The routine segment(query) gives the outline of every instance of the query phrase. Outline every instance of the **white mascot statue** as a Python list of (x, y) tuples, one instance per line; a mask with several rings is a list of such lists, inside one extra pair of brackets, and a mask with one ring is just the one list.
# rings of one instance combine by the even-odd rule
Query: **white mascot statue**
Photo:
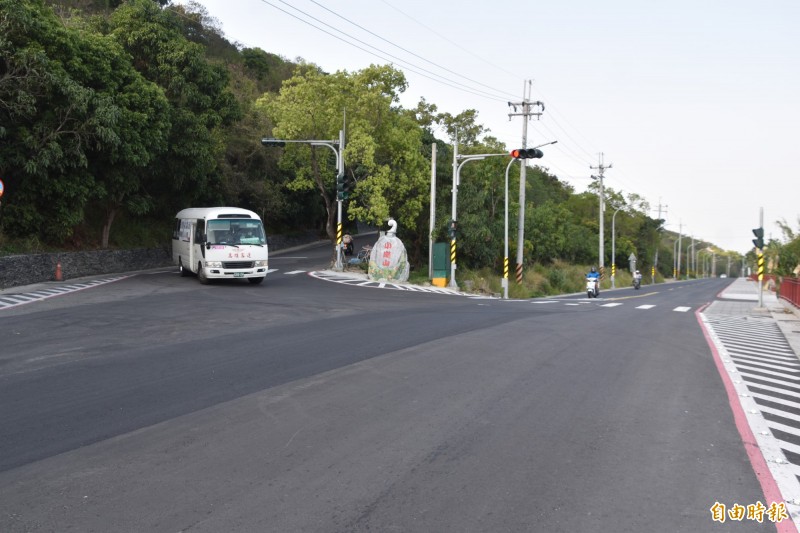
[(406, 250), (402, 242), (396, 235), (397, 222), (391, 217), (388, 221), (389, 229), (384, 236), (381, 236), (371, 250), (369, 263), (368, 274), (369, 279), (375, 281), (397, 281), (404, 282), (408, 280), (409, 274), (409, 265)]

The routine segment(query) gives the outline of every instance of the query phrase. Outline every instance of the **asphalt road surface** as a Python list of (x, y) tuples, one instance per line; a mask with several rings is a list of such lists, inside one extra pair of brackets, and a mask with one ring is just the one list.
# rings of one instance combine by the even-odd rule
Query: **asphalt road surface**
[(0, 311), (0, 531), (329, 532), (373, 531), (500, 532), (775, 531), (770, 521), (713, 522), (710, 508), (717, 502), (754, 504), (765, 499), (734, 422), (722, 382), (695, 313), (725, 287), (727, 280), (707, 280), (601, 293), (601, 299), (588, 300), (585, 295), (549, 300), (511, 301), (360, 287), (315, 279), (304, 272), (325, 266), (328, 256), (302, 252), (271, 257), (272, 271), (262, 286), (229, 281), (204, 286), (171, 270), (144, 272), (113, 282)]

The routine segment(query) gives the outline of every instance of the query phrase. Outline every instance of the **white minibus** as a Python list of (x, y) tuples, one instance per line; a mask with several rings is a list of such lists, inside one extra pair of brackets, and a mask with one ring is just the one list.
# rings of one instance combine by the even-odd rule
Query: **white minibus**
[(188, 208), (177, 213), (174, 224), (172, 240), (172, 254), (174, 264), (178, 266), (180, 274), (184, 277), (194, 272), (201, 283), (206, 284), (212, 279), (231, 279), (246, 278), (250, 283), (257, 284), (264, 280), (268, 270), (268, 247), (265, 233), (261, 219), (256, 213), (245, 209), (230, 207), (214, 207), (210, 208)]

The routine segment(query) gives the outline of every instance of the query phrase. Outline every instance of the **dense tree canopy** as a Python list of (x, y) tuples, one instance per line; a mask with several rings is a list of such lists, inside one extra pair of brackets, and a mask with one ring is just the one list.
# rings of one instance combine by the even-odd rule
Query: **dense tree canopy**
[[(432, 144), (437, 146), (435, 236), (444, 241), (451, 212), (453, 142), (458, 142), (460, 154), (505, 154), (508, 150), (481, 125), (475, 110), (467, 109), (455, 115), (440, 112), (435, 104), (422, 99), (412, 110), (399, 106), (399, 97), (408, 87), (403, 73), (390, 65), (373, 65), (355, 72), (324, 72), (312, 63), (293, 63), (262, 49), (241, 47), (228, 41), (201, 5), (149, 0), (60, 0), (0, 0), (0, 177), (6, 185), (0, 209), (0, 246), (15, 239), (61, 246), (81, 243), (101, 246), (131, 244), (123, 235), (166, 237), (171, 215), (189, 205), (231, 204), (249, 208), (261, 214), (270, 231), (317, 231), (334, 239), (336, 227), (335, 154), (327, 147), (301, 142), (268, 149), (258, 142), (265, 136), (294, 140), (338, 140), (340, 129), (345, 132), (344, 173), (356, 183), (354, 192), (344, 203), (346, 223), (384, 224), (388, 217), (395, 217), (414, 263), (427, 257)], [(527, 171), (524, 256), (527, 263), (572, 262), (586, 264), (598, 262), (599, 204), (595, 184), (580, 193), (541, 166)], [(463, 266), (502, 268), (507, 157), (496, 156), (464, 166), (458, 192), (459, 258)], [(645, 269), (656, 262), (663, 275), (671, 275), (676, 235), (666, 231), (641, 197), (607, 189), (606, 232), (616, 211), (614, 257), (607, 237), (605, 260), (622, 266), (633, 252)], [(509, 166), (510, 235), (517, 232), (519, 163)], [(796, 260), (795, 235), (782, 248), (782, 265)], [(516, 238), (510, 239), (510, 256), (516, 255)]]

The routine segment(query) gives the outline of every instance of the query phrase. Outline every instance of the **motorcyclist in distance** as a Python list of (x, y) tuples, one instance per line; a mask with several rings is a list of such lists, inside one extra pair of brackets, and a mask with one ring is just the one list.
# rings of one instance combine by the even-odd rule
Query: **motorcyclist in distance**
[(589, 279), (595, 279), (599, 280), (600, 276), (599, 271), (598, 273), (596, 267), (592, 266), (589, 273), (587, 273), (586, 278)]

